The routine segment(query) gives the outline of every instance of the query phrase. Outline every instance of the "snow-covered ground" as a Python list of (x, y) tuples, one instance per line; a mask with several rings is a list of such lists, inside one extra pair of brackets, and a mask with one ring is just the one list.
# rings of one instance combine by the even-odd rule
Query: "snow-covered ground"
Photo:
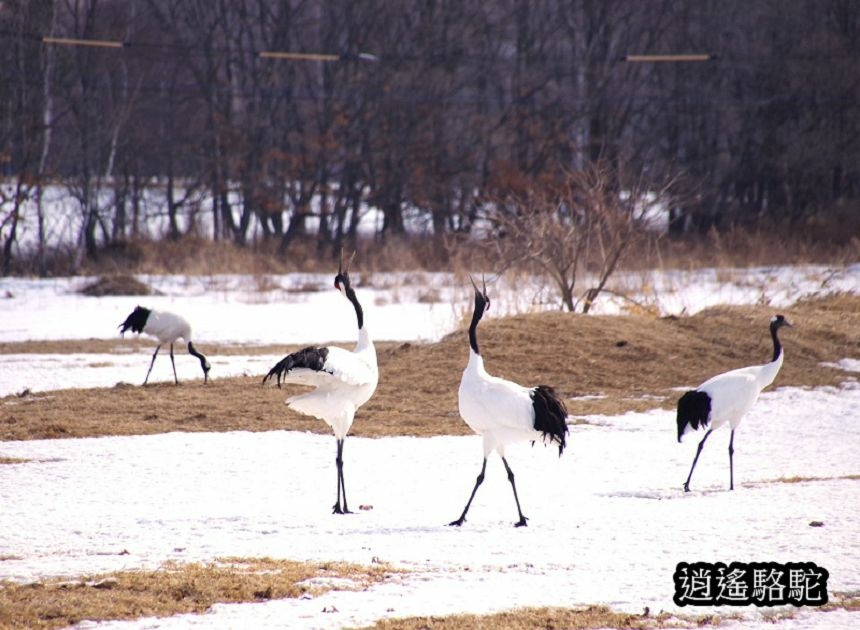
[[(681, 490), (698, 439), (676, 444), (673, 414), (666, 411), (590, 418), (592, 424), (572, 427), (570, 447), (560, 459), (555, 448), (519, 446), (508, 452), (530, 527), (514, 529), (515, 506), (501, 462), (494, 455), (465, 525), (458, 529), (444, 525), (459, 515), (480, 466), (481, 448), (478, 437), (347, 439), (345, 457), (351, 507), (373, 506), (346, 517), (331, 515), (335, 487), (334, 438), (293, 432), (185, 434), (3, 443), (0, 455), (31, 460), (0, 467), (1, 578), (25, 580), (46, 576), (157, 566), (165, 560), (205, 560), (228, 556), (263, 556), (370, 563), (377, 559), (408, 570), (404, 576), (364, 592), (331, 592), (315, 599), (217, 606), (207, 615), (109, 625), (134, 628), (337, 627), (368, 623), (381, 617), (492, 611), (532, 605), (570, 606), (599, 603), (631, 612), (674, 610), (672, 574), (678, 561), (811, 561), (830, 570), (830, 593), (860, 590), (860, 480), (838, 478), (860, 473), (860, 417), (860, 388), (855, 384), (843, 388), (808, 391), (787, 388), (764, 394), (739, 430), (735, 442), (736, 491), (728, 492), (727, 431), (716, 432), (703, 452), (688, 495)], [(857, 614), (808, 612), (809, 627), (847, 627), (860, 621)], [(781, 483), (774, 480), (795, 476), (823, 479), (804, 483)], [(762, 611), (744, 611), (753, 620)]]
[[(41, 392), (70, 388), (110, 387), (118, 383), (141, 384), (144, 378), (152, 356), (152, 351), (137, 351), (118, 354), (89, 353), (85, 354), (0, 354), (0, 368), (4, 372), (0, 380), (0, 397), (25, 391)], [(284, 355), (255, 355), (209, 356), (213, 377), (242, 376), (262, 376)], [(175, 360), (178, 380), (202, 379), (202, 372), (198, 361), (182, 349), (175, 352)], [(172, 382), (174, 378), (168, 352), (162, 351), (158, 356), (149, 379), (150, 382)]]
[[(351, 343), (356, 339), (353, 308), (332, 288), (332, 274), (293, 274), (281, 276), (220, 275), (201, 277), (177, 276), (139, 276), (161, 295), (142, 297), (85, 297), (78, 292), (93, 279), (82, 277), (43, 280), (20, 278), (0, 278), (0, 342), (67, 339), (117, 339), (116, 354), (55, 355), (47, 354), (0, 354), (0, 397), (24, 390), (42, 391), (66, 387), (106, 387), (121, 382), (137, 383), (143, 376), (151, 350), (123, 350), (117, 327), (137, 304), (180, 312), (192, 323), (196, 345), (206, 354), (206, 343), (257, 344)], [(693, 313), (716, 304), (769, 304), (778, 309), (805, 297), (835, 291), (860, 293), (860, 264), (837, 268), (816, 266), (629, 273), (617, 275), (613, 289), (664, 314)], [(364, 276), (356, 274), (367, 324), (375, 340), (410, 341), (434, 341), (466, 324), (472, 308), (471, 288), (464, 279), (443, 273), (380, 273)], [(489, 286), (493, 304), (489, 317), (557, 308), (550, 288), (530, 278), (504, 277)], [(232, 356), (227, 360), (212, 355), (213, 377), (260, 373), (272, 365), (272, 356)], [(632, 302), (607, 294), (598, 300), (593, 313), (621, 314)], [(200, 378), (198, 362), (181, 350), (176, 354), (179, 379)], [(152, 375), (153, 381), (173, 379), (168, 360), (157, 360)]]
[[(860, 385), (856, 382), (860, 357), (832, 357), (845, 372), (845, 386), (815, 390), (787, 388), (766, 392), (741, 426), (735, 441), (735, 492), (728, 492), (727, 432), (719, 431), (707, 442), (687, 496), (680, 490), (699, 441), (692, 435), (678, 446), (671, 411), (589, 418), (591, 424), (572, 427), (571, 446), (560, 459), (554, 450), (524, 445), (508, 452), (530, 527), (513, 529), (516, 511), (502, 465), (495, 456), (463, 529), (444, 526), (460, 513), (480, 467), (481, 447), (477, 437), (347, 439), (345, 458), (351, 508), (373, 506), (344, 518), (329, 514), (334, 498), (333, 438), (292, 432), (186, 434), (0, 443), (0, 456), (29, 460), (0, 467), (0, 579), (24, 580), (158, 565), (167, 560), (194, 561), (230, 555), (393, 563), (408, 573), (363, 592), (333, 591), (315, 598), (217, 606), (205, 615), (105, 624), (117, 628), (344, 627), (405, 615), (498, 611), (522, 606), (598, 604), (633, 612), (667, 610), (695, 614), (704, 610), (674, 608), (672, 574), (679, 561), (811, 561), (830, 570), (829, 592), (860, 591), (860, 481), (844, 477), (860, 475)], [(330, 275), (272, 276), (142, 277), (164, 295), (150, 298), (86, 298), (75, 293), (88, 279), (0, 280), (0, 340), (115, 338), (117, 326), (137, 303), (183, 312), (195, 326), (197, 343), (293, 343), (355, 340), (352, 308), (330, 287)], [(617, 288), (665, 313), (695, 312), (716, 303), (766, 303), (778, 308), (819, 292), (860, 290), (860, 264), (838, 269), (808, 267), (619, 275)], [(358, 291), (375, 339), (434, 340), (461, 325), (471, 305), (470, 290), (447, 274), (373, 274)], [(142, 379), (149, 353), (136, 352), (80, 355), (0, 354), (0, 392), (133, 382)], [(493, 315), (550, 308), (547, 289), (527, 280), (509, 279), (493, 285)], [(859, 613), (800, 610), (783, 628), (859, 627)], [(213, 374), (261, 373), (274, 357), (213, 358)], [(709, 613), (743, 613), (752, 627), (769, 625), (760, 609), (710, 609)], [(179, 378), (199, 378), (197, 362), (177, 354)], [(168, 360), (161, 358), (152, 375), (158, 379), (172, 378)], [(620, 312), (625, 302), (607, 299), (599, 312)], [(820, 479), (801, 483), (775, 482), (793, 475)]]
[[(351, 306), (332, 288), (333, 274), (293, 274), (276, 276), (218, 275), (198, 277), (180, 276), (138, 276), (162, 295), (142, 297), (84, 297), (77, 292), (93, 279), (81, 277), (53, 279), (0, 278), (0, 342), (27, 340), (109, 338), (116, 335), (118, 325), (137, 304), (180, 312), (191, 321), (197, 342), (276, 343), (300, 343), (355, 340), (355, 329)], [(860, 263), (842, 267), (812, 266), (627, 273), (614, 275), (610, 288), (661, 314), (691, 314), (716, 304), (768, 304), (778, 309), (806, 297), (838, 291), (860, 293)], [(467, 322), (471, 312), (471, 288), (466, 278), (444, 273), (380, 273), (363, 275), (357, 272), (358, 294), (365, 310), (367, 325), (376, 340), (436, 340)], [(493, 304), (489, 317), (559, 308), (554, 289), (530, 277), (506, 276), (488, 285)], [(618, 314), (631, 305), (630, 301), (608, 293), (601, 295), (592, 311), (596, 314)], [(582, 281), (581, 291), (590, 285)]]

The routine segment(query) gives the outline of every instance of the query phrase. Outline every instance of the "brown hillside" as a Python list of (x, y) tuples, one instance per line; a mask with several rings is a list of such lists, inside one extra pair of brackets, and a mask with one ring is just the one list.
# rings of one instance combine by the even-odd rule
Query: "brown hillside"
[[(675, 388), (690, 387), (719, 372), (769, 360), (772, 349), (767, 327), (774, 309), (761, 307), (718, 307), (687, 318), (604, 317), (559, 313), (532, 314), (482, 322), (478, 338), (488, 371), (524, 384), (551, 384), (568, 399), (587, 395), (605, 398), (567, 401), (573, 416), (594, 413), (614, 414), (660, 406), (671, 409), (679, 395)], [(0, 398), (0, 440), (187, 431), (260, 430), (287, 429), (329, 432), (322, 422), (293, 413), (282, 403), (289, 390), (262, 386), (258, 378), (216, 378), (206, 387), (200, 381), (146, 386), (122, 385), (105, 389), (69, 390)], [(365, 436), (463, 434), (469, 431), (457, 414), (457, 386), (468, 355), (466, 332), (461, 330), (434, 344), (379, 344), (380, 384), (375, 397), (360, 411), (351, 433)], [(845, 372), (819, 364), (847, 357), (860, 358), (860, 297), (838, 295), (803, 303), (783, 311), (796, 327), (780, 332), (787, 358), (774, 386), (834, 386), (850, 377)], [(66, 343), (70, 351), (110, 351), (116, 341)], [(214, 349), (225, 353), (262, 351), (273, 352), (273, 348), (229, 348)], [(0, 352), (20, 352), (34, 344), (3, 344)], [(50, 342), (51, 352), (65, 345), (61, 342)]]

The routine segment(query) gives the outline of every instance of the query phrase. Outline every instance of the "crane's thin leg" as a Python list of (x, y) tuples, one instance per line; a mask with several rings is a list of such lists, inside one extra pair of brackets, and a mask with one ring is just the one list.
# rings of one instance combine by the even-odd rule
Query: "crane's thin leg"
[(728, 450), (729, 450), (730, 466), (730, 490), (733, 490), (733, 455), (734, 451), (733, 446), (734, 432), (733, 428), (731, 432), (730, 442)]
[(170, 357), (173, 369), (174, 376), (175, 380), (175, 384), (178, 384), (178, 379), (175, 366), (174, 355), (174, 345), (172, 342), (170, 345)]
[(705, 442), (713, 430), (714, 429), (709, 429), (706, 433), (703, 438), (700, 442), (698, 446), (696, 455), (694, 459), (687, 479), (683, 486), (685, 491), (685, 492), (689, 492), (689, 484), (695, 467), (700, 454), (703, 448)]
[(527, 518), (522, 513), (514, 480), (514, 475), (505, 458), (502, 456), (502, 460), (507, 472), (509, 482), (511, 483), (519, 515), (519, 521), (514, 525), (517, 527), (527, 526)]
[(158, 353), (160, 348), (160, 343), (156, 348), (154, 353), (153, 354), (151, 362), (145, 379), (143, 385), (146, 385), (148, 381), (148, 378), (150, 374), (154, 364), (154, 362)]
[(456, 520), (448, 524), (451, 526), (461, 526), (465, 522), (467, 513), (478, 488), (484, 480), (487, 461), (486, 456), (483, 460), (482, 468), (476, 480), (476, 482), (469, 499), (460, 517)]
[(342, 454), (341, 443), (340, 439), (336, 439), (336, 457), (337, 483), (337, 497), (336, 502), (333, 507), (333, 513), (342, 514), (341, 501), (341, 474)]
[[(343, 472), (343, 449), (344, 439), (337, 439), (337, 446), (336, 464), (337, 468), (337, 501), (333, 508), (333, 513), (340, 514), (348, 514), (352, 512), (348, 511)], [(342, 509), (341, 506), (341, 492), (343, 497)]]
[(340, 459), (340, 486), (342, 490), (343, 504), (343, 513), (347, 514), (351, 513), (347, 506), (347, 501), (345, 487), (345, 480), (343, 470), (343, 450), (345, 442), (345, 438), (340, 440), (339, 461)]

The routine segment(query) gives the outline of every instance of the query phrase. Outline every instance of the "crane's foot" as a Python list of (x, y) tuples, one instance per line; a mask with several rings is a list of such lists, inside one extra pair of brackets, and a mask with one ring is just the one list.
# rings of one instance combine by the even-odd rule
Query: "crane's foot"
[(449, 523), (448, 526), (453, 526), (460, 527), (466, 521), (465, 517), (462, 516), (456, 520)]
[(517, 527), (526, 527), (528, 518), (523, 516), (522, 516), (520, 520), (513, 526)]
[(683, 488), (685, 492), (690, 492), (689, 483), (686, 482), (683, 484)]
[(342, 508), (339, 504), (335, 504), (333, 507), (333, 514), (351, 514), (354, 513), (346, 508), (347, 507)]

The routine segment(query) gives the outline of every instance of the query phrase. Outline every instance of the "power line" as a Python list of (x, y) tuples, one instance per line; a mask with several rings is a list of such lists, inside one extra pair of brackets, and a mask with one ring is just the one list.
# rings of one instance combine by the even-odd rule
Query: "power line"
[[(179, 49), (188, 52), (203, 52), (203, 47), (186, 46), (138, 41), (127, 41), (103, 39), (49, 36), (32, 33), (14, 33), (6, 31), (0, 33), (4, 37), (29, 39), (47, 45), (110, 49), (122, 49), (141, 48), (175, 50)], [(380, 60), (377, 56), (369, 52), (349, 53), (326, 53), (268, 50), (249, 50), (251, 54), (260, 58), (277, 60), (330, 62), (339, 61), (363, 61), (374, 62)]]
[[(486, 60), (514, 62), (523, 61), (528, 65), (568, 63), (602, 63), (608, 61), (628, 63), (668, 63), (717, 62), (728, 65), (759, 64), (765, 61), (760, 55), (741, 55), (726, 53), (632, 53), (608, 59), (596, 59), (580, 58), (572, 54), (530, 54), (523, 58), (514, 57), (510, 54), (476, 54), (464, 53), (453, 56), (443, 53), (412, 54), (394, 53), (377, 54), (365, 52), (351, 53), (262, 50), (213, 44), (205, 45), (139, 40), (122, 40), (53, 36), (37, 33), (0, 30), (0, 37), (26, 39), (48, 45), (59, 45), (121, 50), (126, 53), (144, 49), (180, 52), (187, 54), (210, 54), (215, 53), (224, 55), (247, 54), (260, 58), (277, 60), (334, 62), (339, 61), (355, 61), (416, 62), (445, 65), (458, 61), (462, 62)], [(780, 55), (779, 60), (790, 63), (822, 63), (838, 61), (854, 61), (852, 55), (829, 52), (818, 54), (806, 54)]]
[(74, 46), (79, 46), (103, 48), (121, 48), (124, 46), (123, 42), (107, 40), (69, 38), (44, 36), (40, 40), (46, 44)]
[(629, 62), (654, 62), (658, 63), (673, 62), (701, 62), (713, 60), (714, 56), (710, 54), (632, 54), (624, 56), (623, 60)]

